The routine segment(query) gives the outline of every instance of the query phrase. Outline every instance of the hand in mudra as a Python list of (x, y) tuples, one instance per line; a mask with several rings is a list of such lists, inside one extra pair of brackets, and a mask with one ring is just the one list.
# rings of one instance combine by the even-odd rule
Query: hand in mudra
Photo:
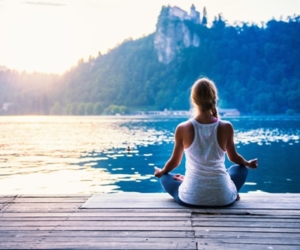
[(173, 177), (174, 179), (182, 182), (184, 180), (184, 176), (179, 174), (175, 174)]
[(256, 169), (258, 166), (258, 159), (253, 159), (249, 161), (249, 163), (248, 167), (251, 169)]

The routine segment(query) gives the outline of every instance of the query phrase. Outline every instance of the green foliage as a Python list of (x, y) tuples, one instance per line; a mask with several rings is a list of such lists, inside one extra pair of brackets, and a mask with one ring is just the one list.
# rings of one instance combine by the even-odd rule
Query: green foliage
[(126, 106), (120, 105), (122, 106), (114, 105), (109, 105), (109, 107), (105, 108), (104, 113), (106, 115), (123, 115), (128, 113), (128, 110)]
[(103, 113), (104, 109), (104, 108), (102, 104), (98, 102), (99, 103), (95, 103), (93, 113), (95, 115), (101, 115)]
[[(218, 104), (222, 108), (237, 108), (243, 114), (285, 114), (292, 115), (300, 113), (300, 66), (299, 62), (300, 54), (300, 17), (291, 18), (287, 21), (281, 21), (271, 20), (261, 27), (244, 23), (238, 26), (228, 26), (221, 16), (217, 16), (211, 27), (206, 27), (206, 20), (202, 21), (205, 25), (192, 23), (188, 21), (184, 22), (192, 34), (196, 34), (200, 39), (200, 47), (181, 48), (176, 51), (176, 58), (167, 65), (159, 62), (153, 43), (154, 34), (136, 40), (128, 39), (105, 55), (100, 54), (95, 58), (91, 58), (86, 62), (80, 59), (77, 66), (61, 76), (35, 73), (31, 74), (8, 71), (0, 71), (0, 114), (36, 114), (77, 115), (126, 114), (132, 110), (163, 109), (186, 110), (190, 108), (189, 99), (190, 87), (196, 79), (202, 76), (206, 76), (214, 80), (218, 88), (220, 100)], [(164, 7), (156, 25), (162, 25), (166, 30), (168, 25), (176, 26), (180, 20), (168, 20), (169, 7)], [(8, 110), (1, 110), (1, 105), (5, 103), (12, 103)]]

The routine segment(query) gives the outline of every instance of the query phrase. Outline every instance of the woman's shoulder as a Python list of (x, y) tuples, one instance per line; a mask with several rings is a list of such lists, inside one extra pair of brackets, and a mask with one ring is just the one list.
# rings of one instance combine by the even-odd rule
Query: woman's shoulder
[(189, 120), (182, 122), (177, 126), (176, 133), (177, 136), (182, 139), (182, 142), (185, 149), (189, 147), (192, 143), (194, 139), (194, 128), (192, 122)]
[(219, 128), (223, 129), (221, 130), (227, 130), (225, 131), (232, 130), (233, 128), (233, 124), (232, 126), (231, 122), (224, 120), (219, 120)]
[(189, 129), (193, 127), (191, 120), (190, 118), (189, 120), (187, 120), (178, 124), (177, 127), (177, 129)]
[(231, 122), (224, 120), (219, 119), (219, 126), (232, 126)]
[(194, 132), (194, 128), (192, 122), (189, 120), (182, 122), (181, 123), (177, 125), (176, 132), (177, 133), (182, 134), (180, 135), (185, 135), (190, 134)]

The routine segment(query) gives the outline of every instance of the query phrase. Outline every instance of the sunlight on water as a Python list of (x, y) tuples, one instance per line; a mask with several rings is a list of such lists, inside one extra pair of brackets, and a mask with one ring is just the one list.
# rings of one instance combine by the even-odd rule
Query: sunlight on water
[[(118, 181), (140, 181), (151, 177), (146, 175), (142, 175), (137, 172), (133, 174), (110, 173), (106, 169), (92, 168), (102, 161), (115, 160), (119, 158), (130, 157), (134, 154), (138, 154), (137, 146), (153, 145), (162, 142), (172, 141), (172, 132), (145, 128), (142, 122), (131, 127), (124, 126), (124, 118), (82, 117), (38, 117), (24, 116), (22, 117), (1, 117), (0, 126), (1, 130), (0, 159), (0, 193), (4, 194), (15, 193), (80, 193), (103, 192), (111, 192), (118, 188), (115, 184)], [(120, 168), (111, 168), (112, 172), (124, 170)], [(125, 118), (125, 122), (130, 122), (130, 118)], [(130, 152), (126, 149), (130, 146)]]
[(259, 129), (255, 129), (246, 131), (238, 130), (236, 132), (235, 142), (244, 144), (255, 143), (259, 145), (263, 145), (264, 144), (269, 145), (272, 143), (277, 142), (281, 142), (288, 143), (291, 145), (294, 143), (299, 143), (299, 139), (300, 129), (292, 132), (276, 129), (272, 129), (274, 130), (260, 128)]
[[(150, 192), (162, 192), (161, 188), (153, 174), (155, 165), (161, 168), (172, 152), (174, 131), (177, 124), (185, 119), (173, 118), (174, 119), (143, 117), (82, 117), (21, 116), (17, 117), (0, 117), (0, 194), (38, 194), (105, 193), (127, 191)], [(242, 150), (246, 147), (250, 147), (254, 155), (260, 154), (260, 158), (266, 157), (268, 148), (277, 149), (280, 153), (285, 145), (291, 149), (299, 150), (299, 122), (293, 129), (288, 126), (270, 125), (265, 127), (258, 123), (252, 121), (246, 126), (244, 120), (232, 120), (235, 125), (235, 139), (238, 148)], [(263, 189), (262, 184), (272, 186), (276, 181), (266, 178), (261, 181), (257, 180), (249, 180), (246, 184), (250, 191), (258, 191)], [(293, 186), (296, 177), (286, 170), (288, 174), (283, 180)], [(183, 171), (184, 160), (178, 170)], [(268, 177), (263, 168), (260, 173)]]

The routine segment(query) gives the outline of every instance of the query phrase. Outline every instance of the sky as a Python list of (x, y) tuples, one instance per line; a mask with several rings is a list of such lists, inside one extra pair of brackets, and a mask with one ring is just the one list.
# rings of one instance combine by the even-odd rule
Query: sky
[(199, 1), (181, 0), (52, 0), (0, 0), (0, 69), (6, 68), (15, 69), (20, 71), (54, 73), (62, 74), (76, 64), (80, 58), (86, 59), (90, 56), (96, 57), (99, 51), (103, 54), (123, 41), (128, 38), (137, 39), (155, 32), (156, 23), (162, 6), (177, 6), (188, 12), (193, 3), (200, 14), (205, 6), (209, 23), (220, 13), (229, 24), (240, 21), (259, 24), (273, 18), (278, 19), (300, 14), (300, 0), (203, 0)]

